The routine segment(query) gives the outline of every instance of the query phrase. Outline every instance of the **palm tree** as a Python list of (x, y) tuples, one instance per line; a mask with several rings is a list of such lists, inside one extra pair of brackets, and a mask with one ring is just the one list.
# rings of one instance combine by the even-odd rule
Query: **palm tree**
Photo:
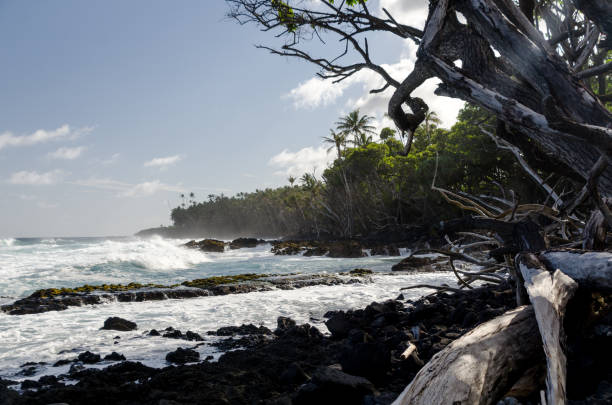
[(353, 144), (357, 147), (361, 147), (366, 146), (371, 143), (373, 142), (372, 137), (372, 136), (362, 132), (354, 136)]
[(288, 180), (291, 186), (293, 187), (294, 183), (296, 180), (296, 178), (295, 177), (290, 175), (288, 178)]
[(424, 128), (425, 133), (427, 138), (427, 144), (430, 144), (431, 140), (431, 132), (442, 122), (435, 111), (426, 111), (425, 118), (423, 122)]
[[(359, 109), (356, 109), (343, 118), (342, 116), (336, 124), (337, 125), (336, 129), (346, 135), (353, 135), (353, 143), (358, 146), (364, 143), (361, 141), (367, 140), (368, 135), (371, 135), (375, 133), (375, 126), (370, 125), (370, 121), (374, 118), (366, 115), (360, 116), (359, 113)], [(368, 141), (364, 144), (370, 143)]]
[(346, 134), (342, 133), (338, 133), (331, 129), (330, 130), (330, 136), (326, 137), (322, 137), (324, 143), (331, 144), (331, 145), (327, 150), (328, 152), (335, 148), (339, 159), (341, 156), (342, 148), (346, 143)]

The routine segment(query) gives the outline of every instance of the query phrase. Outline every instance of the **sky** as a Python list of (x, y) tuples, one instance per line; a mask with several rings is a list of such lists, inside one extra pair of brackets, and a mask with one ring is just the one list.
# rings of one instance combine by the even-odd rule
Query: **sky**
[[(255, 25), (239, 25), (226, 17), (228, 7), (224, 0), (185, 0), (178, 2), (155, 0), (68, 0), (46, 1), (0, 0), (0, 217), (0, 237), (102, 236), (130, 235), (144, 228), (170, 224), (170, 209), (181, 203), (180, 194), (193, 192), (199, 202), (211, 194), (232, 194), (288, 184), (287, 177), (310, 172), (320, 175), (333, 157), (320, 142), (340, 117), (357, 108), (374, 118), (377, 127), (393, 126), (384, 115), (391, 91), (369, 96), (369, 90), (381, 85), (380, 79), (371, 72), (362, 72), (337, 85), (316, 77), (317, 68), (305, 62), (272, 55), (254, 46), (283, 44), (270, 33), (260, 32)], [(371, 37), (370, 48), (374, 61), (384, 65), (399, 82), (411, 71), (417, 47), (410, 42), (387, 37)], [(427, 1), (371, 0), (370, 9), (380, 13), (383, 6), (401, 22), (422, 28), (426, 17)], [(462, 102), (433, 95), (435, 80), (430, 80), (416, 91), (443, 120), (443, 127), (452, 125)], [(334, 38), (325, 44), (309, 44), (311, 50), (325, 54), (338, 45)]]

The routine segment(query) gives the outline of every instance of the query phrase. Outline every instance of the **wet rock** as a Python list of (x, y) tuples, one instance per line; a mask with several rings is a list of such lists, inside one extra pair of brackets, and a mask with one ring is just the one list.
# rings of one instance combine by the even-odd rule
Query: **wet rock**
[(244, 324), (240, 326), (233, 326), (221, 327), (217, 331), (207, 332), (211, 335), (223, 336), (246, 335), (255, 335), (272, 334), (271, 330), (263, 326), (256, 326), (252, 324)]
[(33, 366), (29, 366), (24, 368), (16, 374), (19, 376), (23, 376), (27, 377), (32, 376), (37, 373), (37, 367)]
[(116, 352), (112, 352), (112, 353), (105, 356), (104, 359), (104, 360), (109, 361), (125, 361), (126, 359), (127, 358), (123, 355)]
[(162, 337), (169, 338), (178, 339), (182, 339), (183, 337), (183, 335), (181, 331), (179, 330), (172, 330), (163, 334)]
[(277, 319), (277, 329), (282, 331), (296, 326), (296, 322), (292, 319), (288, 317), (279, 316)]
[(73, 362), (77, 360), (75, 359), (63, 359), (59, 360), (55, 363), (54, 363), (52, 367), (57, 367), (72, 363)]
[(338, 339), (343, 338), (347, 336), (349, 332), (354, 326), (347, 314), (343, 312), (339, 312), (332, 315), (325, 323), (328, 329), (334, 338)]
[(314, 256), (322, 256), (326, 255), (329, 251), (329, 248), (324, 246), (314, 246), (316, 247), (312, 247), (306, 248), (306, 249), (303, 254), (303, 256), (309, 257)]
[(251, 248), (252, 248), (256, 247), (259, 243), (265, 243), (265, 241), (256, 239), (257, 238), (239, 238), (232, 240), (229, 245), (230, 249)]
[(373, 273), (373, 271), (369, 269), (357, 268), (350, 271), (349, 270), (349, 275), (360, 276), (365, 276), (372, 275)]
[(130, 321), (119, 317), (110, 317), (104, 322), (104, 326), (100, 329), (108, 330), (127, 331), (136, 330), (137, 328), (136, 323)]
[(24, 390), (33, 389), (37, 389), (41, 387), (41, 385), (38, 381), (30, 380), (24, 380), (21, 384), (21, 389)]
[(153, 329), (147, 334), (150, 336), (160, 336), (161, 334), (160, 332), (155, 329)]
[(225, 244), (223, 241), (212, 239), (205, 239), (198, 242), (194, 240), (187, 242), (184, 246), (191, 248), (197, 248), (205, 252), (224, 252), (225, 248)]
[(192, 349), (177, 348), (177, 350), (170, 352), (166, 355), (166, 361), (173, 363), (184, 364), (190, 362), (195, 362), (199, 361), (200, 356), (198, 352)]
[(38, 382), (42, 385), (53, 386), (53, 385), (57, 385), (59, 383), (57, 377), (53, 375), (47, 375), (41, 377)]
[(93, 364), (97, 363), (101, 361), (101, 357), (99, 354), (95, 354), (89, 351), (87, 351), (78, 355), (77, 360), (85, 364)]
[(271, 252), (277, 255), (293, 255), (300, 254), (304, 250), (310, 247), (307, 243), (302, 242), (280, 241), (276, 241), (272, 243)]
[(197, 333), (191, 331), (187, 331), (185, 334), (185, 339), (191, 341), (203, 341), (204, 339)]
[(221, 340), (216, 342), (212, 342), (210, 345), (217, 348), (222, 351), (227, 351), (242, 348), (246, 348), (250, 349), (261, 345), (267, 342), (273, 338), (268, 335), (246, 335), (239, 338), (230, 337), (230, 338)]
[(83, 365), (79, 364), (72, 364), (69, 370), (68, 374), (72, 375), (79, 372), (83, 371), (85, 368)]

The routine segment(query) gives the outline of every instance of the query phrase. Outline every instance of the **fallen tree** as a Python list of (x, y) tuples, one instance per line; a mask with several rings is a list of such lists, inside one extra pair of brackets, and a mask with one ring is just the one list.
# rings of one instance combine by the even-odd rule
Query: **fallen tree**
[[(275, 30), (287, 40), (280, 48), (262, 47), (277, 55), (301, 58), (320, 67), (319, 76), (341, 82), (365, 68), (376, 72), (385, 83), (372, 93), (389, 92), (388, 114), (406, 140), (404, 154), (410, 152), (413, 136), (429, 109), (426, 103), (412, 93), (432, 76), (442, 80), (435, 93), (464, 100), (488, 110), (492, 117), (478, 124), (501, 148), (512, 153), (531, 181), (548, 196), (542, 201), (524, 202), (511, 190), (500, 189), (500, 195), (475, 195), (439, 188), (433, 180), (432, 187), (450, 203), (473, 215), (442, 223), (434, 229), (448, 244), (435, 252), (447, 256), (458, 281), (458, 287), (436, 286), (437, 290), (453, 291), (468, 288), (475, 282), (497, 282), (509, 277), (515, 285), (518, 306), (532, 304), (520, 314), (530, 313), (540, 332), (541, 343), (521, 345), (505, 355), (502, 345), (490, 341), (506, 342), (507, 336), (518, 336), (527, 328), (511, 322), (512, 313), (483, 325), (451, 345), (426, 365), (395, 403), (495, 403), (513, 378), (498, 367), (512, 357), (543, 349), (546, 359), (546, 390), (542, 390), (541, 403), (566, 404), (568, 379), (565, 320), (580, 290), (610, 295), (612, 283), (612, 255), (608, 252), (612, 222), (612, 115), (609, 109), (612, 64), (610, 58), (612, 5), (605, 1), (518, 0), (430, 0), (428, 20), (421, 31), (383, 9), (380, 14), (369, 10), (367, 1), (320, 1), (321, 8), (306, 2), (286, 2), (274, 0), (227, 0), (231, 7), (230, 16), (242, 23), (254, 22), (264, 30)], [(414, 42), (419, 47), (413, 70), (395, 78), (382, 65), (373, 62), (366, 36), (382, 33)], [(304, 44), (309, 39), (323, 39), (328, 35), (337, 36), (343, 45), (335, 57), (320, 57)], [(464, 369), (483, 350), (495, 359)], [(456, 261), (473, 264), (477, 269), (456, 268)], [(584, 313), (590, 321), (601, 314)], [(552, 171), (554, 184), (543, 176)], [(579, 247), (603, 252), (568, 250)], [(500, 380), (504, 389), (491, 389)]]

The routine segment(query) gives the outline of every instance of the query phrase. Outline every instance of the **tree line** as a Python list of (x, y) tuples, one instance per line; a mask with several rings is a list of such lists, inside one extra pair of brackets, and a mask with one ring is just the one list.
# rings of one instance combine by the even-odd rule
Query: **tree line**
[(480, 129), (484, 123), (495, 127), (495, 118), (481, 108), (468, 104), (459, 113), (457, 122), (449, 129), (442, 128), (435, 112), (428, 112), (423, 122), (415, 131), (409, 153), (405, 154), (406, 141), (388, 126), (376, 134), (372, 118), (356, 110), (338, 120), (323, 141), (336, 155), (335, 159), (319, 178), (313, 173), (304, 173), (300, 178), (288, 177), (288, 185), (229, 196), (212, 194), (204, 201), (197, 202), (193, 193), (181, 196), (183, 202), (172, 210), (171, 217), (176, 230), (185, 234), (196, 234), (219, 237), (252, 236), (264, 237), (295, 236), (311, 238), (362, 238), (382, 233), (400, 232), (409, 228), (432, 224), (461, 215), (460, 210), (447, 202), (431, 187), (434, 175), (437, 170), (436, 186), (472, 195), (498, 194), (506, 198), (527, 201), (542, 201), (547, 197), (525, 175), (510, 152), (500, 152), (494, 140)]

